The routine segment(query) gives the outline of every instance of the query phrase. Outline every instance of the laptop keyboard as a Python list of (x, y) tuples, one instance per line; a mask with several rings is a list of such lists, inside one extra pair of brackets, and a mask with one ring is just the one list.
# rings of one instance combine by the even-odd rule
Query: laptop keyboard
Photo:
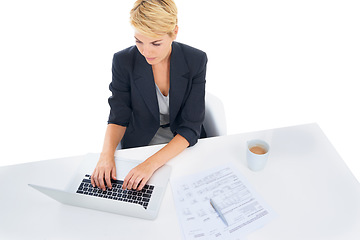
[(154, 190), (154, 185), (145, 185), (141, 191), (133, 190), (123, 190), (122, 188), (123, 180), (111, 180), (112, 185), (112, 189), (106, 188), (105, 192), (96, 187), (94, 188), (91, 184), (91, 175), (85, 175), (85, 177), (78, 188), (77, 193), (82, 194), (98, 197), (104, 198), (131, 203), (138, 204), (142, 206), (147, 209), (151, 196)]

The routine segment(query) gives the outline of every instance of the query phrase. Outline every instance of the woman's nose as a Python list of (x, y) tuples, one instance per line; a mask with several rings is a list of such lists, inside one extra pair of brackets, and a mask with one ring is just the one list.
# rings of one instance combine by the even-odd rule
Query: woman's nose
[(149, 50), (148, 46), (143, 46), (142, 50), (142, 54), (145, 56), (148, 56), (149, 52)]

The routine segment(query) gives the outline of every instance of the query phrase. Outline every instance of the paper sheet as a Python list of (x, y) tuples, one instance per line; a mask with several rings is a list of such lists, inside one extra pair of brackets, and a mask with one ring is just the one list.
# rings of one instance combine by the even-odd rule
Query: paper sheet
[[(233, 164), (228, 164), (194, 175), (181, 177), (171, 181), (171, 184), (177, 213), (183, 232), (183, 238), (187, 240), (200, 239), (210, 239), (243, 240), (248, 233), (257, 229), (263, 226), (275, 216), (274, 212), (254, 190), (236, 168)], [(227, 227), (210, 204), (210, 197), (219, 206), (229, 225)]]

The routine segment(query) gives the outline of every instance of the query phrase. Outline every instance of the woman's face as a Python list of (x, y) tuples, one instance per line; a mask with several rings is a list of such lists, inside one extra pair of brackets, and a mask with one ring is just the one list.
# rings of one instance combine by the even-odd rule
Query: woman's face
[(157, 38), (154, 38), (148, 37), (142, 34), (137, 31), (135, 31), (135, 35), (134, 36), (136, 41), (136, 45), (139, 51), (145, 58), (147, 62), (151, 65), (155, 65), (161, 63), (163, 63), (168, 60), (171, 53), (171, 46), (173, 41), (175, 40), (177, 31), (175, 32), (174, 37), (171, 37), (167, 34), (161, 36)]

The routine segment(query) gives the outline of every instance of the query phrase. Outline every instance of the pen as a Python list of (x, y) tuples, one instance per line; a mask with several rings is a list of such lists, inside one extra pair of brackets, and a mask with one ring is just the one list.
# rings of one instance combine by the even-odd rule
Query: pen
[(228, 225), (228, 224), (224, 216), (221, 212), (219, 208), (212, 199), (210, 199), (210, 203), (211, 205), (218, 214), (221, 219), (225, 224), (227, 227)]

